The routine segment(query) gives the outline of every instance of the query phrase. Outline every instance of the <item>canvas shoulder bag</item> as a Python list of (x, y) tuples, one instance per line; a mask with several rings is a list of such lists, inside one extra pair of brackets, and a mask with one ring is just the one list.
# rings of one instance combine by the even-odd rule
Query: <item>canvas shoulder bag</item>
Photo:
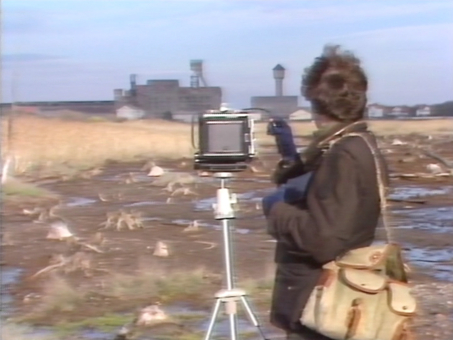
[(383, 178), (384, 174), (375, 148), (365, 134), (355, 133), (350, 133), (333, 142), (333, 144), (344, 138), (356, 136), (361, 137), (371, 150), (374, 157), (380, 196), (382, 221), (387, 237), (387, 243), (352, 250), (335, 260), (323, 266), (323, 274), (320, 281), (312, 292), (304, 309), (300, 320), (303, 325), (325, 336), (337, 340), (409, 340), (414, 339), (410, 330), (410, 323), (416, 314), (417, 304), (415, 299), (411, 294), (411, 287), (408, 283), (405, 266), (400, 246), (392, 242), (389, 226), (387, 222), (387, 207), (385, 182)]

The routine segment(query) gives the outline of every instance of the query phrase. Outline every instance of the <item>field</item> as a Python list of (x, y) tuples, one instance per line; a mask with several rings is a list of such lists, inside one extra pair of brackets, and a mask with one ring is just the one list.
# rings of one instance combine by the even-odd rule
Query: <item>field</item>
[[(140, 309), (150, 305), (158, 306), (168, 317), (145, 326), (135, 327), (131, 337), (138, 339), (200, 339), (206, 329), (214, 294), (223, 284), (222, 235), (211, 211), (218, 183), (191, 170), (191, 158), (193, 151), (190, 138), (190, 126), (164, 121), (115, 122), (97, 119), (75, 121), (19, 115), (9, 128), (6, 120), (2, 121), (2, 161), (11, 160), (10, 174), (2, 189), (2, 316), (10, 319), (2, 327), (2, 339), (113, 339), (122, 326), (128, 324), (141, 315)], [(453, 177), (449, 175), (453, 161), (453, 120), (375, 121), (369, 124), (377, 135), (392, 172), (391, 217), (393, 236), (404, 247), (421, 313), (414, 326), (420, 339), (452, 340), (453, 331)], [(268, 178), (277, 159), (272, 139), (265, 135), (265, 124), (258, 124), (259, 161), (253, 163), (254, 169), (237, 175), (229, 185), (239, 200), (233, 235), (237, 283), (247, 290), (267, 333), (276, 337), (283, 336), (268, 324), (269, 297), (272, 286), (274, 244), (266, 233), (259, 206), (260, 198), (273, 188)], [(55, 214), (66, 221), (74, 237), (71, 241), (48, 239), (52, 217), (48, 215), (48, 209), (55, 206)], [(292, 123), (299, 145), (305, 145), (314, 129), (312, 123)], [(246, 320), (241, 325), (242, 339), (259, 339), (254, 328)], [(166, 174), (156, 178), (149, 177), (150, 161), (163, 168)], [(216, 334), (217, 338), (228, 337), (226, 318), (222, 316)], [(383, 240), (383, 231), (379, 229), (377, 238)], [(113, 224), (105, 223), (109, 216)]]

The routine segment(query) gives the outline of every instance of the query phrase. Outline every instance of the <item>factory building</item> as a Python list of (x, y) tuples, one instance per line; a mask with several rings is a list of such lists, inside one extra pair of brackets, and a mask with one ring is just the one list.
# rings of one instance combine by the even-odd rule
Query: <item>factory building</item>
[(148, 80), (145, 84), (141, 85), (137, 84), (136, 75), (131, 75), (130, 82), (130, 89), (126, 91), (122, 89), (115, 89), (114, 92), (116, 111), (125, 106), (130, 106), (142, 109), (145, 113), (146, 117), (175, 119), (189, 121), (193, 115), (206, 110), (217, 109), (220, 107), (222, 100), (222, 92), (220, 87), (214, 87), (208, 86), (203, 73), (203, 62), (200, 60), (191, 60), (190, 65), (192, 73), (190, 80), (190, 87), (184, 87), (180, 86), (179, 80), (167, 79), (156, 79)]
[(298, 110), (298, 96), (285, 96), (283, 89), (283, 82), (285, 75), (285, 69), (282, 65), (278, 64), (273, 69), (273, 75), (275, 82), (275, 96), (257, 96), (251, 97), (251, 107), (257, 107), (266, 109), (270, 111), (272, 116), (277, 117), (288, 118), (294, 112)]

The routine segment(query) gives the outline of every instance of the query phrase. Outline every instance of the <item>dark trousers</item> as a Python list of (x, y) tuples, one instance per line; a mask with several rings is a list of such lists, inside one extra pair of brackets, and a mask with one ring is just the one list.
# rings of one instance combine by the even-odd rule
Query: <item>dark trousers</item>
[(295, 333), (288, 333), (287, 336), (286, 340), (334, 340), (332, 339), (324, 336), (309, 329), (304, 327), (304, 329), (299, 332)]

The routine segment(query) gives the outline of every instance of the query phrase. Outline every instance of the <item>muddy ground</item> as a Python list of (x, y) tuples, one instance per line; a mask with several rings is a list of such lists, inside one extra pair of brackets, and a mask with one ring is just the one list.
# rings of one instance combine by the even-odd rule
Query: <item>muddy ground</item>
[[(56, 179), (40, 179), (37, 184), (59, 195), (63, 207), (57, 212), (67, 220), (73, 233), (95, 247), (95, 250), (46, 239), (48, 224), (34, 221), (36, 217), (25, 215), (22, 209), (32, 209), (38, 206), (48, 207), (57, 204), (54, 200), (35, 199), (31, 200), (19, 199), (6, 201), (3, 206), (2, 287), (2, 313), (9, 317), (22, 317), (40, 327), (84, 322), (88, 319), (114, 313), (130, 315), (136, 308), (159, 302), (164, 310), (204, 311), (204, 320), (194, 324), (193, 332), (203, 332), (212, 303), (212, 294), (222, 286), (223, 266), (222, 234), (212, 212), (217, 181), (209, 177), (201, 177), (192, 171), (190, 162), (179, 161), (163, 162), (158, 164), (173, 173), (190, 173), (197, 183), (187, 185), (196, 195), (175, 194), (168, 203), (171, 192), (164, 189), (167, 183), (148, 177), (142, 168), (143, 162), (126, 164), (106, 163), (102, 173), (91, 178), (63, 181)], [(453, 181), (452, 177), (434, 175), (436, 169), (429, 168), (429, 164), (440, 164), (433, 154), (453, 163), (453, 142), (444, 137), (390, 136), (380, 141), (392, 174), (391, 219), (393, 237), (404, 246), (406, 259), (412, 268), (412, 282), (421, 307), (416, 326), (420, 338), (449, 340), (453, 339)], [(255, 165), (259, 172), (248, 171), (236, 175), (229, 188), (238, 195), (239, 209), (233, 232), (235, 268), (238, 282), (263, 281), (253, 286), (250, 299), (255, 304), (268, 333), (282, 335), (267, 324), (269, 287), (264, 281), (271, 280), (274, 244), (265, 231), (265, 224), (259, 208), (260, 198), (272, 189), (269, 179), (270, 168), (276, 160), (270, 147), (263, 155), (264, 164), (259, 163)], [(107, 286), (117, 279), (113, 273), (136, 275), (148, 271), (157, 275), (168, 270), (186, 272), (194, 271), (201, 267), (205, 268), (200, 289), (188, 288), (192, 292), (175, 292), (161, 296), (155, 292), (132, 294), (125, 298), (111, 296)], [(36, 312), (49, 290), (48, 284), (55, 276), (62, 277), (78, 290), (89, 291), (81, 303), (66, 309), (56, 307), (45, 312)], [(98, 244), (94, 237), (108, 213), (121, 209), (141, 211), (143, 218), (143, 229), (118, 231), (114, 228), (99, 230), (106, 241)], [(55, 271), (31, 278), (39, 270), (49, 265), (49, 257), (61, 254), (69, 256), (76, 252), (83, 253), (91, 258), (91, 269), (85, 273), (79, 270), (69, 273)], [(90, 332), (77, 329), (64, 337), (113, 339), (112, 335), (91, 325)], [(152, 256), (158, 240), (169, 246), (170, 257)], [(186, 227), (194, 220), (198, 221), (199, 231), (186, 231)], [(159, 339), (159, 329), (154, 329), (146, 339)], [(414, 145), (422, 146), (429, 154), (416, 150)], [(384, 233), (380, 228), (377, 239), (383, 240)]]

